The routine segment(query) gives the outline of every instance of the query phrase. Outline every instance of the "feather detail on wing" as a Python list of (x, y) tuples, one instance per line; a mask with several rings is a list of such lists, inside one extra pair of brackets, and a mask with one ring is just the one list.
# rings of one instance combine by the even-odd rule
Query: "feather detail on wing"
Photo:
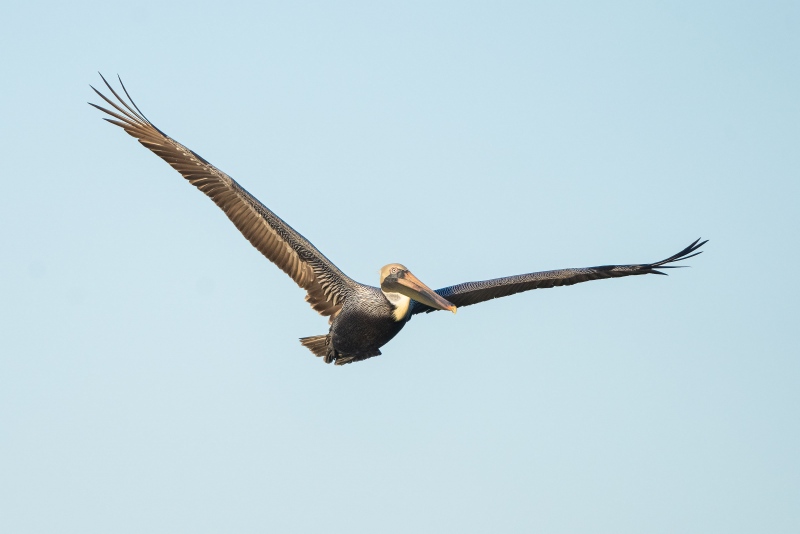
[[(676, 268), (681, 267), (668, 264), (694, 257), (703, 251), (696, 251), (707, 242), (698, 240), (676, 254), (656, 263), (631, 265), (611, 265), (538, 272), (484, 281), (463, 283), (434, 291), (458, 307), (466, 306), (535, 289), (563, 286), (594, 280), (648, 274), (666, 274), (656, 269)], [(414, 300), (411, 314), (428, 313), (436, 310)]]
[(324, 316), (333, 316), (340, 310), (343, 302), (356, 283), (344, 274), (306, 239), (250, 194), (235, 181), (196, 153), (172, 139), (156, 127), (141, 113), (120, 81), (130, 105), (103, 79), (104, 83), (115, 98), (116, 102), (91, 87), (114, 111), (89, 103), (112, 117), (104, 119), (122, 128), (147, 148), (167, 162), (187, 180), (214, 201), (255, 248), (287, 274), (302, 288), (307, 291), (306, 299), (314, 309)]

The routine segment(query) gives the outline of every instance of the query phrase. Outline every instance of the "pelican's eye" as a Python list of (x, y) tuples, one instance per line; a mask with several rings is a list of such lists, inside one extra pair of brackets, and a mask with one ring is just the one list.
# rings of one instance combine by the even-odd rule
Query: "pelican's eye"
[(392, 267), (391, 269), (391, 273), (393, 274), (397, 274), (398, 270), (396, 267)]

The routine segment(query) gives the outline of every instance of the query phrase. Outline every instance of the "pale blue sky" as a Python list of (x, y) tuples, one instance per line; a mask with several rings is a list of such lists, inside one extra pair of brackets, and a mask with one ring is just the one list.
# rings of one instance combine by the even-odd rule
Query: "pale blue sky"
[[(0, 201), (0, 332), (0, 531), (9, 533), (420, 532), (684, 533), (800, 532), (800, 344), (797, 340), (800, 206), (800, 5), (795, 2), (450, 2), (116, 3), (21, 3), (5, 8), (0, 41), (4, 54), (0, 110), (5, 186)], [(98, 72), (122, 76), (139, 106), (155, 124), (232, 175), (357, 280), (375, 285), (381, 265), (401, 261), (432, 287), (538, 270), (660, 260), (700, 237), (711, 239), (704, 253), (668, 278), (648, 276), (536, 291), (460, 310), (415, 318), (378, 358), (342, 369), (325, 365), (296, 341), (328, 327), (303, 301), (303, 292), (248, 244), (218, 209), (163, 163), (87, 105)]]

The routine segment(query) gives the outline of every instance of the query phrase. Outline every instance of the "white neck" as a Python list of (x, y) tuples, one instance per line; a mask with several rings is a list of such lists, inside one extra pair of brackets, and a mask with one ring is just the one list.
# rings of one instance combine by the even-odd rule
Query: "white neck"
[(404, 320), (409, 310), (411, 299), (407, 296), (394, 292), (390, 292), (382, 291), (394, 308), (393, 315), (395, 321), (399, 321)]

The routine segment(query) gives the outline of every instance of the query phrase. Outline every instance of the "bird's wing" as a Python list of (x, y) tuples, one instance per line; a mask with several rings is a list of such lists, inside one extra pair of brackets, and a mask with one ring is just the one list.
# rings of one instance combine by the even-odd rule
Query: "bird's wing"
[(312, 244), (226, 174), (215, 167), (196, 153), (172, 139), (152, 124), (139, 110), (123, 85), (122, 88), (128, 98), (130, 105), (103, 79), (104, 83), (117, 101), (112, 100), (93, 87), (92, 88), (113, 110), (89, 103), (112, 117), (104, 119), (122, 128), (146, 147), (168, 163), (193, 185), (203, 192), (220, 207), (239, 230), (262, 254), (290, 276), (299, 286), (307, 291), (306, 299), (314, 309), (324, 316), (333, 316), (341, 309), (342, 303), (358, 284), (345, 275)]
[[(466, 306), (534, 289), (571, 285), (592, 280), (647, 274), (666, 274), (656, 269), (681, 267), (668, 264), (690, 258), (703, 252), (697, 250), (707, 242), (698, 239), (678, 253), (658, 262), (647, 264), (623, 265), (611, 265), (538, 272), (484, 281), (462, 283), (434, 291), (458, 307)], [(411, 314), (436, 311), (432, 308), (414, 300)]]

